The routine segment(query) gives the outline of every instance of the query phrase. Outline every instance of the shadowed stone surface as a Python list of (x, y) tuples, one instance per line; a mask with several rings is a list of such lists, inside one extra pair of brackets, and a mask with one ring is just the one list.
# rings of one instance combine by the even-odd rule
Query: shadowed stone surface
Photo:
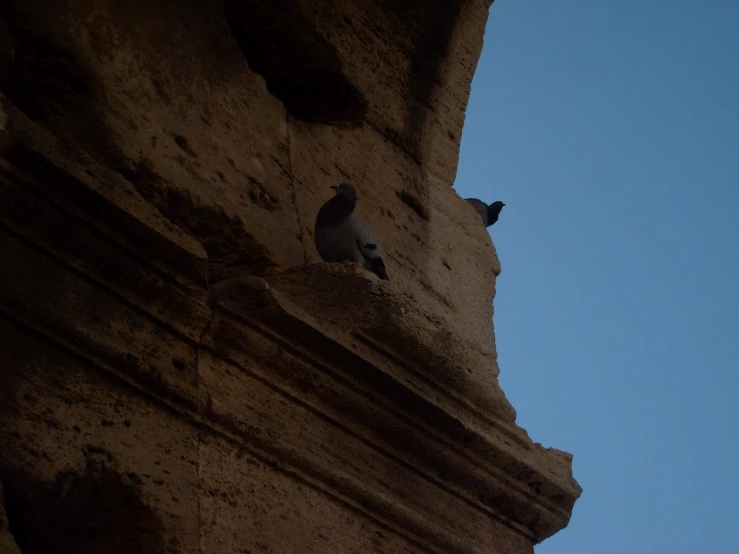
[[(7, 522), (0, 510), (0, 546), (31, 552), (447, 552), (520, 554), (566, 525), (581, 489), (571, 476), (571, 455), (535, 444), (515, 422), (515, 412), (498, 385), (492, 302), (501, 262), (475, 211), (452, 190), (469, 87), (482, 43), (489, 1), (256, 1), (27, 0), (3, 4), (0, 11), (13, 51), (0, 76), (0, 443), (0, 476)], [(312, 242), (314, 214), (341, 181), (353, 182), (360, 195), (357, 210), (373, 231), (393, 280), (381, 282), (354, 265), (322, 264)], [(126, 522), (127, 533), (117, 536), (114, 522)]]

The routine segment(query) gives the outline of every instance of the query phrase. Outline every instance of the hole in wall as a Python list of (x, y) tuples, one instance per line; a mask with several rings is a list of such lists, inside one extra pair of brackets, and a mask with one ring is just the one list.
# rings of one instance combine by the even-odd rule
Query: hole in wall
[(357, 127), (365, 120), (368, 102), (344, 71), (336, 48), (317, 31), (308, 19), (302, 14), (299, 1), (291, 0), (273, 2), (234, 0), (225, 0), (224, 11), (231, 33), (238, 43), (251, 69), (264, 77), (269, 92), (281, 100), (289, 113), (296, 119), (311, 123), (325, 124), (346, 127)]

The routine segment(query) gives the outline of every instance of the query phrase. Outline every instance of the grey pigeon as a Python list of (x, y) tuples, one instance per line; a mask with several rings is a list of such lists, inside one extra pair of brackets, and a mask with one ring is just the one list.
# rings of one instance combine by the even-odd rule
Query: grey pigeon
[(387, 272), (376, 243), (361, 218), (354, 214), (357, 198), (357, 194), (354, 188), (348, 183), (343, 183), (338, 186), (330, 186), (336, 192), (335, 196), (325, 203), (320, 209), (317, 215), (314, 236), (315, 243), (318, 253), (325, 262), (342, 262), (349, 261), (359, 263), (366, 269), (376, 274), (382, 279), (389, 280)]
[(480, 216), (485, 227), (489, 227), (498, 221), (499, 214), (505, 204), (500, 201), (493, 202), (492, 204), (488, 205), (478, 199), (473, 198), (469, 198), (465, 200), (473, 206)]

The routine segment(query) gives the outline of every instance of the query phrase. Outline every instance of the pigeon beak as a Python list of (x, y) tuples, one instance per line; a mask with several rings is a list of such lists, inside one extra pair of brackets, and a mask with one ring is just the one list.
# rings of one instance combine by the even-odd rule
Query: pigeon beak
[(338, 186), (330, 186), (330, 188), (336, 191), (338, 190)]

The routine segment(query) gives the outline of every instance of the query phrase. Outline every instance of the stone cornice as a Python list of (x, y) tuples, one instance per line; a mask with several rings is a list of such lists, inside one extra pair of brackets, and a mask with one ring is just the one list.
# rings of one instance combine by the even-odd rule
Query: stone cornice
[[(372, 413), (351, 431), (365, 439), (375, 450), (395, 459), (423, 477), (432, 486), (442, 488), (481, 514), (498, 519), (537, 543), (565, 526), (580, 489), (572, 479), (565, 479), (549, 466), (547, 457), (518, 428), (485, 413), (444, 387), (429, 387), (425, 390), (409, 384), (403, 373), (419, 372), (410, 362), (404, 361), (373, 340), (359, 333), (352, 333), (358, 340), (339, 340), (299, 316), (301, 311), (263, 281), (248, 277), (241, 282), (221, 283), (217, 305), (228, 322), (226, 330), (211, 330), (212, 344), (228, 344), (222, 355), (236, 364), (253, 356), (253, 343), (246, 337), (255, 331), (302, 362), (301, 372), (316, 372), (311, 378), (278, 372), (264, 377), (274, 384), (281, 381), (294, 395), (311, 389), (315, 409), (341, 427), (356, 419), (359, 405), (372, 406)], [(319, 380), (332, 382), (331, 394), (306, 384)], [(356, 401), (346, 403), (349, 396), (357, 397)], [(272, 368), (267, 360), (260, 368)]]

